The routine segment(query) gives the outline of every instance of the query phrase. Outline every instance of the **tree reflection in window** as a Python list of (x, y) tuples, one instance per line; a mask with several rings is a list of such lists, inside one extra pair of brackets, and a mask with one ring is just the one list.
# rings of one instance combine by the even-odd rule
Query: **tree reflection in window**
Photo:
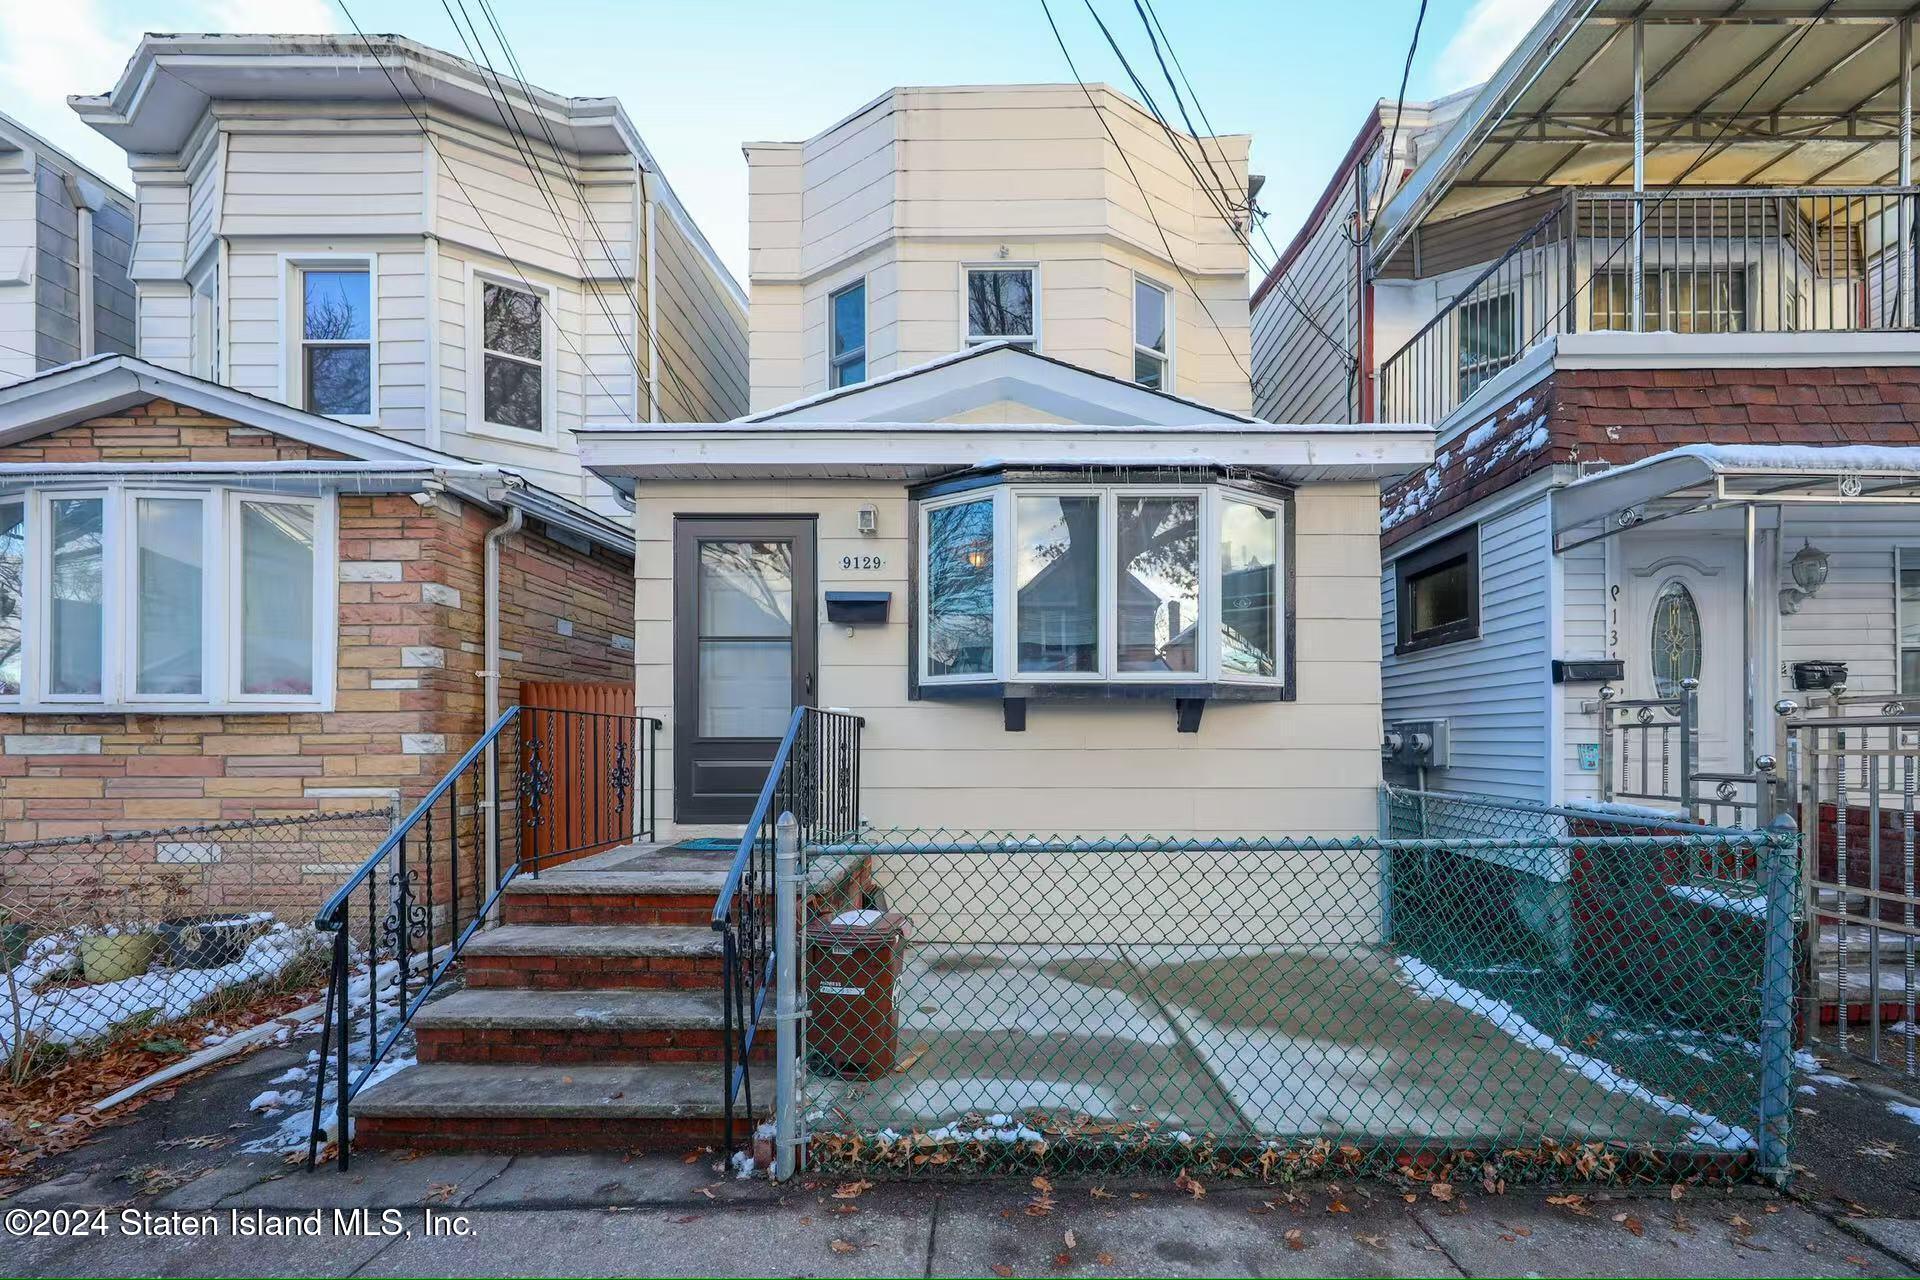
[(989, 674), (993, 668), (993, 504), (990, 498), (934, 509), (927, 516), (927, 672), (930, 677)]
[(1699, 678), (1702, 652), (1700, 617), (1692, 595), (1682, 582), (1670, 581), (1660, 591), (1653, 608), (1651, 626), (1651, 661), (1656, 697), (1677, 698), (1682, 692), (1682, 680)]

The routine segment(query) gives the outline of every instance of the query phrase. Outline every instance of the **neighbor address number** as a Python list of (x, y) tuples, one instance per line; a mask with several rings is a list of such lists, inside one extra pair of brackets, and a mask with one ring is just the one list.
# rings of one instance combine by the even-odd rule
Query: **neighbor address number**
[(843, 555), (840, 559), (839, 566), (843, 571), (854, 570), (872, 571), (884, 569), (884, 557), (877, 555)]

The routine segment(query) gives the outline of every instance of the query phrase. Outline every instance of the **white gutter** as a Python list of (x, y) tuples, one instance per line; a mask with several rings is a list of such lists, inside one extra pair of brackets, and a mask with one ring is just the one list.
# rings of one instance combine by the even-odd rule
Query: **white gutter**
[(660, 422), (659, 403), (659, 371), (658, 326), (656, 298), (656, 245), (657, 241), (656, 204), (649, 195), (644, 199), (645, 271), (648, 357), (647, 382), (648, 422)]
[[(482, 676), (484, 683), (484, 725), (489, 730), (500, 716), (501, 632), (499, 595), (501, 545), (506, 538), (521, 530), (525, 515), (517, 506), (510, 509), (505, 521), (488, 532), (484, 541), (484, 648)], [(498, 844), (498, 745), (496, 740), (488, 744), (485, 767), (485, 842), (488, 892), (498, 884), (499, 871)]]

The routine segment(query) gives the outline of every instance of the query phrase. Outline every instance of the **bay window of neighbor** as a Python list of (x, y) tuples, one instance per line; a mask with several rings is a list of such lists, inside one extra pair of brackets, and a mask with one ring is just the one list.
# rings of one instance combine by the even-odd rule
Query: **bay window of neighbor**
[(1280, 593), (1281, 507), (1278, 502), (1221, 490), (1082, 486), (1073, 489), (1002, 486), (924, 505), (920, 564), (922, 680), (935, 684), (996, 679), (1026, 682), (1278, 680), (1283, 604)]
[(1169, 296), (1167, 291), (1142, 279), (1136, 279), (1134, 287), (1134, 367), (1133, 380), (1140, 386), (1163, 391), (1167, 386)]
[(371, 271), (365, 267), (333, 269), (307, 268), (299, 272), (301, 308), (300, 370), (304, 388), (303, 405), (310, 412), (343, 417), (368, 416), (373, 412)]
[(967, 345), (972, 346), (991, 341), (1009, 340), (1030, 348), (1036, 344), (1036, 318), (1035, 273), (1032, 267), (967, 268), (966, 281)]
[(320, 609), (328, 577), (320, 552), (324, 503), (318, 498), (258, 497), (224, 490), (132, 490), (116, 487), (101, 491), (30, 493), (0, 498), (0, 702), (47, 703), (73, 710), (267, 705), (316, 705), (323, 690), (322, 641), (331, 632)]

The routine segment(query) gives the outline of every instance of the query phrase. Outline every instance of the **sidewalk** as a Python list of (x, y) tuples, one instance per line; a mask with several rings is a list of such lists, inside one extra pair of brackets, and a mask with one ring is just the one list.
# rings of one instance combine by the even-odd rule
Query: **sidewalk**
[[(1, 1247), (10, 1275), (971, 1275), (1490, 1275), (1890, 1276), (1920, 1274), (1920, 1206), (1914, 1206), (1920, 1131), (1851, 1084), (1823, 1084), (1804, 1096), (1803, 1159), (1816, 1158), (1794, 1200), (1757, 1191), (1565, 1195), (1532, 1189), (1492, 1197), (1462, 1186), (1448, 1201), (1379, 1183), (1282, 1189), (1219, 1181), (1197, 1198), (1167, 1181), (1058, 1182), (1048, 1193), (1016, 1178), (984, 1183), (881, 1183), (837, 1199), (844, 1180), (805, 1177), (783, 1188), (721, 1177), (711, 1157), (359, 1155), (346, 1175), (330, 1167), (310, 1175), (277, 1153), (245, 1154), (239, 1148), (278, 1126), (243, 1109), (279, 1073), (305, 1059), (303, 1045), (260, 1053), (150, 1106), (41, 1170), (46, 1179), (0, 1203), (0, 1211), (108, 1208), (102, 1235), (9, 1236)], [(236, 1231), (309, 1226), (318, 1207), (319, 1236), (235, 1235)], [(369, 1209), (371, 1222), (343, 1234), (331, 1211)], [(399, 1235), (381, 1235), (380, 1210), (399, 1209)], [(195, 1237), (151, 1233), (203, 1224), (214, 1234)], [(1893, 1150), (1888, 1158), (1858, 1155), (1860, 1144)], [(427, 1211), (451, 1235), (429, 1238)], [(127, 1209), (146, 1233), (128, 1232)]]

